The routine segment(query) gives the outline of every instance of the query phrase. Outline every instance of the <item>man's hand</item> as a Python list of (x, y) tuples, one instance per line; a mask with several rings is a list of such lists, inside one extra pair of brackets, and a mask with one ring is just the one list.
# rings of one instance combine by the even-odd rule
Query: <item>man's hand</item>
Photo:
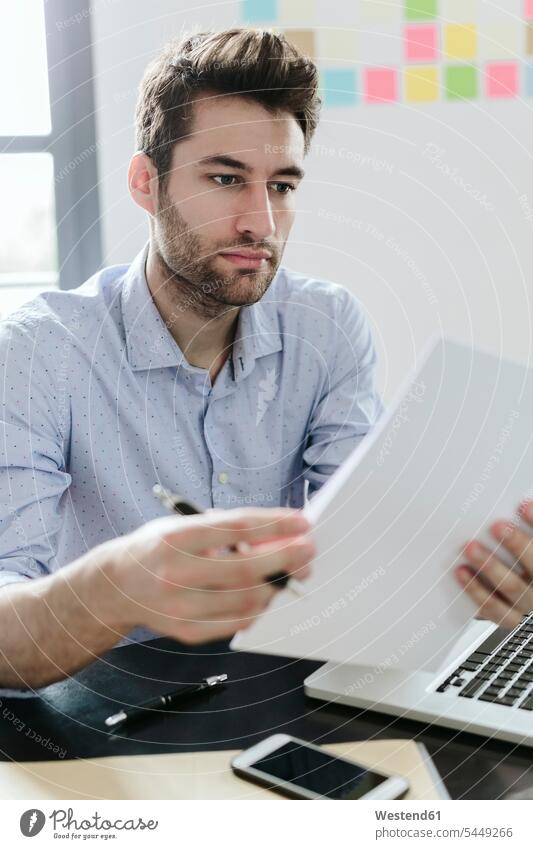
[[(490, 528), (491, 533), (498, 544), (494, 552), (475, 540), (468, 543), (463, 550), (468, 563), (459, 567), (456, 572), (457, 578), (471, 598), (478, 604), (480, 616), (491, 620), (503, 627), (511, 629), (517, 626), (525, 614), (533, 610), (533, 538), (519, 528), (511, 521), (497, 521)], [(533, 501), (526, 501), (519, 506), (518, 515), (533, 528)], [(499, 545), (511, 554), (518, 567), (512, 572), (498, 557)]]
[[(187, 517), (164, 517), (149, 522), (116, 542), (114, 565), (107, 573), (111, 600), (108, 613), (115, 626), (125, 630), (141, 625), (184, 642), (193, 644), (229, 637), (238, 630), (248, 627), (266, 607), (277, 590), (264, 579), (279, 572), (287, 572), (297, 578), (308, 577), (310, 570), (309, 563), (316, 552), (308, 533), (310, 524), (300, 511), (288, 509), (247, 509), (227, 511), (211, 510), (203, 514)], [(234, 550), (239, 543), (248, 543), (245, 554)]]

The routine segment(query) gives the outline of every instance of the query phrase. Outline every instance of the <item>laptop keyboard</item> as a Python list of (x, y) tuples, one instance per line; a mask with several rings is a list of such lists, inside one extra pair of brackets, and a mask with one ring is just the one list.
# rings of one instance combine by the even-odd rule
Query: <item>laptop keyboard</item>
[(530, 612), (512, 632), (498, 628), (468, 657), (457, 668), (437, 689), (436, 692), (453, 692), (461, 697), (507, 706), (513, 706), (528, 711), (533, 711), (533, 612)]

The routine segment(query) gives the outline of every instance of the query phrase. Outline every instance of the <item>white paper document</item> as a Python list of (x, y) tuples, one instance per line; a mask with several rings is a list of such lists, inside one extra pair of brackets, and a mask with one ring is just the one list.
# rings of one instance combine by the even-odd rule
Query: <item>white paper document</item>
[(533, 494), (533, 370), (449, 341), (438, 340), (429, 348), (416, 372), (408, 379), (378, 426), (365, 438), (307, 506), (305, 511), (314, 523), (318, 555), (314, 562), (312, 577), (305, 582), (306, 596), (299, 598), (287, 589), (279, 592), (268, 609), (251, 628), (236, 635), (231, 645), (234, 649), (386, 668), (435, 670), (476, 610), (453, 576), (453, 568), (465, 560), (460, 555), (464, 543), (476, 537), (496, 547), (486, 528), (495, 518), (513, 518), (520, 500)]

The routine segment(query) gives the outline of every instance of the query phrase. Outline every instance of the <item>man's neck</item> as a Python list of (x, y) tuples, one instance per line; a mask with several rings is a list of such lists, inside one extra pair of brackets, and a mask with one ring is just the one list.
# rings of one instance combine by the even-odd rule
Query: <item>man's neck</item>
[(209, 370), (212, 384), (226, 361), (231, 354), (240, 308), (236, 307), (228, 307), (214, 300), (199, 287), (193, 286), (183, 279), (173, 274), (150, 242), (145, 271), (148, 286), (155, 304), (170, 333), (191, 365)]

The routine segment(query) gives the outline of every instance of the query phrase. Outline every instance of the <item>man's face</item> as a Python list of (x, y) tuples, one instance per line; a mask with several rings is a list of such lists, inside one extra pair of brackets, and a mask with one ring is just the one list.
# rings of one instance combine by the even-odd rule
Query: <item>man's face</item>
[(302, 130), (292, 115), (286, 112), (272, 114), (254, 101), (238, 96), (211, 96), (196, 102), (191, 135), (174, 147), (171, 166), (163, 191), (159, 191), (157, 209), (154, 219), (154, 234), (158, 251), (171, 272), (220, 303), (236, 306), (253, 303), (260, 299), (269, 286), (279, 265), (295, 215), (295, 191), (303, 174), (304, 138)]

